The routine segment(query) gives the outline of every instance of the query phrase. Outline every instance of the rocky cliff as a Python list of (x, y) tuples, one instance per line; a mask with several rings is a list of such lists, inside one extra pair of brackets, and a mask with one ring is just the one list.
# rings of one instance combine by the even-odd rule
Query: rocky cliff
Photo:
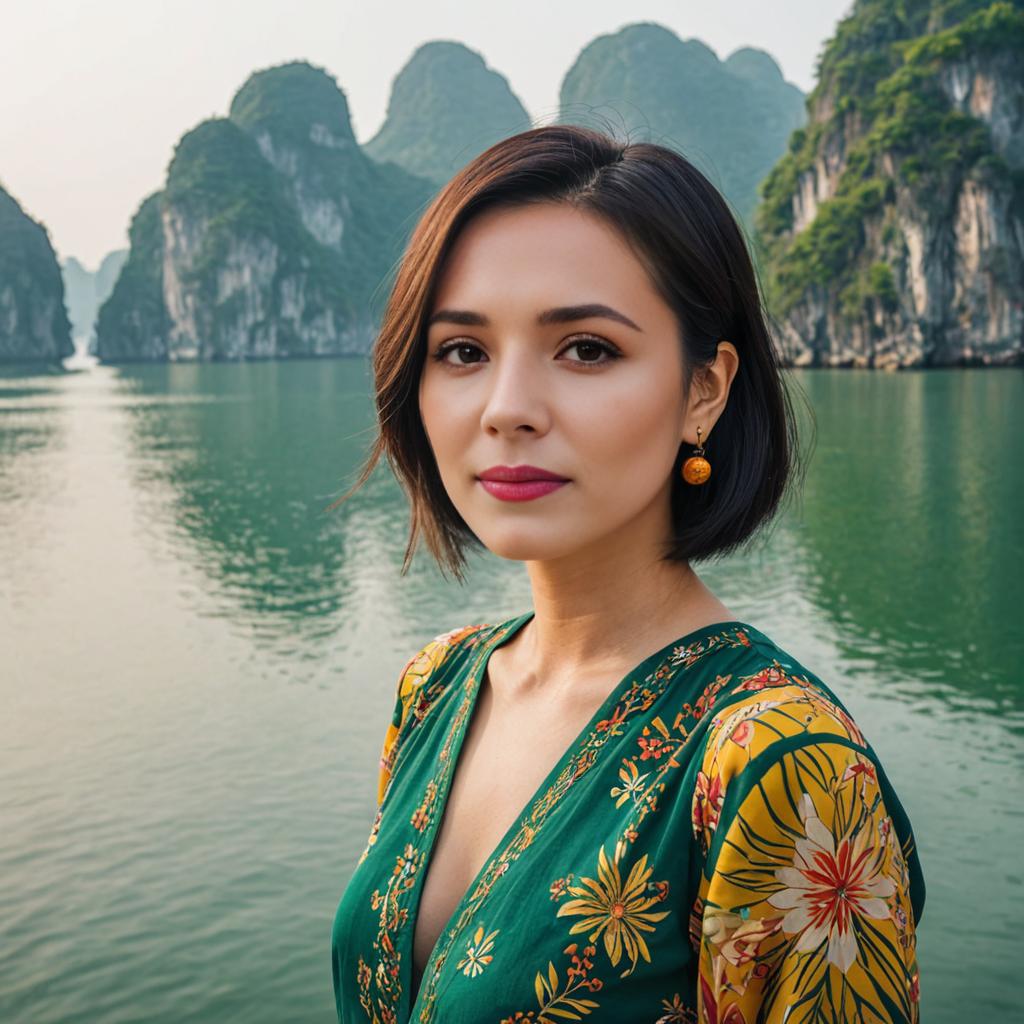
[(99, 310), (96, 325), (96, 354), (102, 361), (164, 361), (169, 357), (168, 340), (171, 324), (163, 294), (163, 235), (161, 219), (162, 193), (156, 192), (144, 200), (133, 217), (129, 232), (130, 247), (128, 257), (109, 297)]
[(808, 98), (809, 124), (792, 135), (788, 152), (765, 182), (757, 222), (757, 243), (779, 347), (787, 361), (800, 365), (869, 366), (887, 368), (1020, 363), (1024, 358), (1024, 43), (1022, 2), (913, 2), (896, 7), (881, 0), (858, 0), (822, 53), (818, 83)]
[(64, 288), (59, 264), (45, 227), (27, 215), (15, 199), (0, 186), (0, 362), (55, 362), (74, 354), (70, 323), (64, 303)]
[(354, 142), (346, 99), (331, 76), (301, 61), (253, 74), (234, 98), (229, 117), (206, 120), (184, 136), (175, 149), (164, 189), (145, 200), (132, 222), (130, 256), (108, 302), (102, 307), (97, 328), (97, 352), (104, 361), (151, 360), (224, 360), (367, 352), (386, 293), (386, 276), (404, 244), (411, 213), (429, 198), (432, 186), (394, 166), (376, 167)]
[(410, 173), (423, 177), (440, 187), (473, 158), (499, 140), (532, 127), (531, 118), (502, 75), (487, 66), (482, 56), (458, 42), (433, 41), (420, 45), (393, 81), (385, 122), (375, 136), (364, 144), (364, 151), (378, 162), (393, 162)]
[(650, 141), (676, 149), (698, 166), (727, 197), (740, 217), (750, 225), (758, 197), (757, 186), (784, 154), (790, 133), (805, 123), (804, 93), (784, 79), (776, 62), (764, 51), (742, 47), (723, 61), (706, 44), (696, 39), (684, 41), (664, 26), (639, 22), (595, 39), (583, 49), (564, 78), (560, 94), (560, 121), (627, 132), (633, 141)]

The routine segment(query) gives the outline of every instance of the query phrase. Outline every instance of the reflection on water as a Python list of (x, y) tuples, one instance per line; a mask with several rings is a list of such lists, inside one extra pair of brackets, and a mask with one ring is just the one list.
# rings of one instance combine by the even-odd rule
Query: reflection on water
[[(354, 479), (373, 435), (369, 366), (362, 358), (302, 362), (90, 368), (74, 373), (7, 371), (0, 377), (0, 688), (0, 818), (0, 942), (0, 1019), (37, 1021), (332, 1020), (328, 928), (372, 818), (376, 761), (398, 671), (411, 650), (442, 628), (518, 615), (531, 600), (521, 565), (473, 555), (468, 585), (446, 583), (421, 551), (406, 578), (398, 576), (408, 532), (405, 500), (383, 466), (359, 495), (330, 513), (325, 509)], [(929, 889), (920, 938), (925, 1021), (954, 1021), (1020, 1007), (1010, 962), (1023, 901), (1020, 867), (1024, 690), (1020, 682), (1024, 472), (1018, 452), (1024, 417), (1024, 376), (1014, 371), (960, 371), (911, 374), (823, 371), (794, 373), (814, 405), (819, 433), (804, 497), (755, 548), (701, 572), (736, 615), (756, 624), (842, 694), (880, 754), (915, 826)]]
[(892, 375), (853, 370), (849, 373), (804, 374), (803, 379), (821, 425), (814, 472), (807, 488), (800, 546), (809, 572), (802, 581), (815, 589), (814, 605), (830, 618), (845, 655), (883, 663), (893, 675), (925, 684), (948, 701), (1000, 714), (1021, 729), (1024, 697), (1016, 669), (1024, 660), (1024, 633), (1018, 611), (1023, 606), (1024, 520), (1021, 515), (1024, 474), (1018, 437), (1024, 413), (1024, 374), (946, 371)]

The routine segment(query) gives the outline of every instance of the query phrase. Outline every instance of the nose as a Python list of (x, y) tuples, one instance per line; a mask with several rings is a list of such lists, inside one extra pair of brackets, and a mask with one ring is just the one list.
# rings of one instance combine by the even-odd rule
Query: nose
[(481, 417), (481, 425), (484, 430), (510, 434), (522, 427), (541, 432), (547, 429), (549, 417), (548, 398), (545, 393), (543, 375), (535, 357), (527, 350), (520, 350), (494, 360), (486, 375), (486, 395)]

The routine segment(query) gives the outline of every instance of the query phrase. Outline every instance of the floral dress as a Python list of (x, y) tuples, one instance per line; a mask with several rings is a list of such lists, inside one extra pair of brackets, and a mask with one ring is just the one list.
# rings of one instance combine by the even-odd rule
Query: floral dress
[(409, 660), (401, 675), (381, 757), (377, 809), (366, 845), (339, 903), (331, 936), (334, 991), (340, 1024), (462, 1024), (583, 1021), (622, 1024), (887, 1021), (919, 1021), (919, 991), (915, 931), (923, 907), (924, 885), (911, 825), (871, 746), (833, 692), (761, 632), (743, 621), (718, 622), (684, 636), (645, 659), (615, 687), (537, 789), (468, 888), (438, 938), (417, 991), (412, 992), (412, 947), (418, 901), (461, 748), (491, 653), (530, 620), (533, 611), (496, 625), (470, 625), (436, 636)]

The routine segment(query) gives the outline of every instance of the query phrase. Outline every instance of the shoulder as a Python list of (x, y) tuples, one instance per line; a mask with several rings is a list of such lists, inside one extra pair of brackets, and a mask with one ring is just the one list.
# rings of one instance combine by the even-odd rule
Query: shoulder
[(397, 701), (408, 711), (412, 703), (419, 701), (425, 686), (439, 681), (442, 669), (446, 669), (456, 662), (460, 653), (467, 653), (475, 649), (491, 635), (496, 627), (490, 623), (457, 626), (435, 635), (409, 657), (399, 675)]
[(712, 844), (720, 812), (725, 807), (727, 794), (733, 807), (754, 787), (783, 793), (794, 771), (800, 779), (796, 800), (809, 785), (805, 776), (812, 772), (822, 787), (838, 786), (857, 777), (877, 782), (877, 758), (860, 726), (828, 686), (785, 651), (766, 640), (753, 643), (743, 663), (717, 695), (699, 759), (693, 803), (693, 832), (706, 854)]
[(924, 882), (909, 821), (864, 733), (828, 687), (779, 649), (760, 645), (765, 659), (732, 678), (711, 712), (693, 798), (693, 833), (701, 848), (697, 894), (691, 910), (691, 939), (700, 956), (700, 1001), (722, 1020), (779, 1020), (788, 1012), (821, 1014), (829, 1019), (918, 1020), (918, 981), (915, 928), (923, 909)]
[(449, 659), (456, 650), (467, 650), (475, 647), (496, 628), (490, 624), (468, 624), (449, 629), (434, 636), (408, 658), (401, 672), (401, 679), (412, 685), (428, 677)]
[(456, 662), (459, 653), (474, 649), (491, 635), (495, 627), (489, 624), (468, 624), (447, 630), (432, 637), (408, 658), (399, 674), (392, 715), (385, 732), (379, 763), (377, 802), (382, 804), (399, 752), (411, 730), (424, 719), (436, 696), (444, 688), (446, 678), (451, 678), (449, 670)]
[(868, 742), (858, 723), (828, 686), (780, 649), (757, 645), (721, 695), (709, 725), (706, 753), (709, 758), (718, 755), (729, 741), (745, 750), (749, 757), (756, 757), (770, 746), (786, 745), (786, 741), (804, 742), (816, 733), (841, 738), (846, 742), (866, 749)]

